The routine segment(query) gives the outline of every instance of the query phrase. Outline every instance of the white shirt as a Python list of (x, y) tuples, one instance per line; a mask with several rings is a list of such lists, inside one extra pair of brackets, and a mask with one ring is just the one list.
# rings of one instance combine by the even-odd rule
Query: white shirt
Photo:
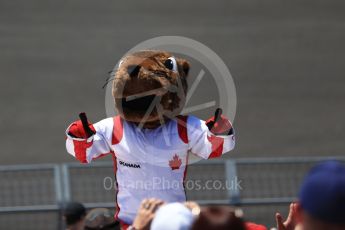
[(188, 158), (188, 154), (192, 153), (205, 159), (218, 157), (234, 148), (235, 144), (235, 140), (234, 135), (222, 136), (216, 136), (209, 131), (204, 121), (192, 116), (180, 116), (155, 129), (140, 129), (133, 123), (122, 120), (119, 115), (115, 117), (105, 119), (93, 125), (96, 131), (95, 135), (87, 139), (73, 138), (68, 133), (69, 127), (66, 132), (67, 137), (66, 142), (67, 151), (83, 163), (89, 163), (94, 159), (109, 154), (113, 154), (114, 164), (118, 189), (117, 194), (117, 212), (116, 217), (125, 223), (131, 224), (135, 217), (141, 201), (146, 198), (158, 198), (168, 202), (182, 202), (186, 200), (184, 188), (184, 182), (186, 171)]

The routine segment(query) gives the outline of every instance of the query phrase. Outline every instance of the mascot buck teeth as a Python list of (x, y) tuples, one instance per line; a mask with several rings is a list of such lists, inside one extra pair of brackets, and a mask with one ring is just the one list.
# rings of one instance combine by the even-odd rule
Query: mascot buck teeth
[(186, 60), (176, 57), (165, 51), (146, 50), (129, 54), (123, 58), (114, 74), (112, 89), (115, 105), (118, 115), (114, 117), (105, 119), (94, 124), (88, 122), (85, 113), (80, 114), (80, 120), (73, 123), (67, 128), (66, 148), (69, 153), (83, 163), (88, 163), (97, 158), (109, 154), (113, 156), (117, 184), (118, 188), (116, 196), (117, 201), (116, 216), (123, 225), (132, 224), (142, 199), (154, 197), (169, 202), (182, 202), (186, 200), (184, 185), (188, 160), (188, 154), (194, 154), (205, 159), (218, 157), (234, 148), (235, 144), (234, 131), (229, 120), (221, 114), (221, 110), (217, 109), (215, 115), (206, 122), (190, 115), (186, 116), (180, 115), (185, 103), (185, 98), (187, 91), (187, 79), (190, 66)]

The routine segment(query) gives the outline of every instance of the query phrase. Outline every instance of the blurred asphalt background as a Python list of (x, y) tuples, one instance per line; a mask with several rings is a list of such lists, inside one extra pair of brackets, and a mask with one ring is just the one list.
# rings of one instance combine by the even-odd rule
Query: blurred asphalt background
[[(79, 111), (86, 111), (93, 122), (105, 117), (104, 97), (105, 91), (101, 89), (109, 70), (125, 52), (143, 40), (163, 35), (176, 35), (188, 37), (202, 42), (216, 52), (230, 68), (237, 89), (238, 107), (234, 124), (237, 131), (237, 148), (227, 157), (307, 156), (344, 155), (345, 149), (345, 13), (345, 2), (340, 0), (306, 1), (255, 0), (221, 1), (200, 0), (196, 1), (170, 1), (152, 0), (148, 1), (72, 0), (0, 0), (0, 126), (1, 164), (62, 162), (74, 160), (65, 152), (64, 131), (69, 123), (76, 119)], [(205, 84), (197, 90), (208, 92)], [(205, 113), (204, 118), (211, 115)]]

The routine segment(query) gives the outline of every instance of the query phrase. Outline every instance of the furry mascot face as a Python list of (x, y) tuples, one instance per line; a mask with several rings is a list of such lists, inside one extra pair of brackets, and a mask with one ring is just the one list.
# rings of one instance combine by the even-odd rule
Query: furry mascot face
[(133, 53), (126, 56), (122, 59), (115, 74), (113, 84), (112, 91), (115, 102), (115, 107), (120, 116), (127, 121), (140, 124), (145, 128), (156, 128), (168, 120), (173, 118), (180, 114), (184, 106), (187, 89), (187, 78), (190, 66), (186, 60), (175, 57), (170, 53), (164, 51), (148, 50)]

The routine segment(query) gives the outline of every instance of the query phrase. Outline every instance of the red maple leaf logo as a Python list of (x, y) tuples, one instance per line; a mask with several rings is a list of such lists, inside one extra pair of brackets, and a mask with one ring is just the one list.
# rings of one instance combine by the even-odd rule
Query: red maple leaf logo
[(179, 169), (182, 164), (182, 161), (176, 153), (173, 157), (173, 159), (169, 161), (169, 166), (170, 166), (172, 170), (176, 170)]

